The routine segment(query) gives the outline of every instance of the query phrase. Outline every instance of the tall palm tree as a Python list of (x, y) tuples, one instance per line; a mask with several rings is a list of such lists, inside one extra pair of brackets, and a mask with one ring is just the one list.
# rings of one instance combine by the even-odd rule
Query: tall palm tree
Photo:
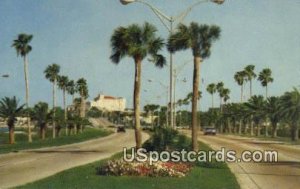
[(270, 83), (274, 81), (274, 79), (272, 77), (272, 73), (271, 69), (267, 68), (265, 69), (263, 69), (259, 74), (258, 79), (261, 83), (264, 88), (265, 86), (266, 92), (266, 98), (268, 98), (268, 83)]
[[(280, 98), (278, 97), (268, 97), (264, 109), (266, 115), (271, 123), (272, 129), (272, 138), (277, 137), (277, 125), (279, 122), (281, 118), (280, 113)], [(267, 132), (267, 126), (266, 128), (266, 134)]]
[[(29, 106), (29, 91), (28, 66), (28, 62), (27, 55), (31, 52), (32, 48), (33, 47), (28, 44), (32, 41), (33, 35), (22, 33), (18, 35), (17, 39), (14, 40), (12, 46), (13, 47), (16, 49), (17, 55), (17, 56), (21, 56), (23, 58), (24, 66), (25, 85), (26, 89), (26, 93), (25, 97), (26, 101), (26, 107), (28, 110)], [(30, 121), (29, 116), (27, 113), (27, 117), (28, 135), (28, 141), (31, 142), (32, 142), (31, 130), (30, 125)]]
[(220, 110), (222, 110), (222, 92), (224, 89), (224, 83), (222, 82), (218, 82), (220, 83), (217, 83), (216, 87), (218, 94), (219, 92), (220, 102)]
[(74, 94), (76, 93), (76, 89), (75, 85), (76, 87), (74, 80), (70, 80), (67, 85), (67, 89), (66, 87), (68, 94), (70, 94), (72, 97), (72, 104), (74, 101)]
[(255, 67), (254, 65), (249, 65), (244, 68), (244, 72), (247, 78), (247, 81), (251, 82), (250, 83), (250, 99), (252, 96), (252, 79), (256, 78), (257, 75), (256, 75), (254, 71)]
[(234, 76), (234, 78), (238, 85), (240, 85), (241, 89), (241, 94), (240, 98), (241, 104), (243, 101), (243, 93), (244, 87), (245, 75), (244, 73), (246, 72), (238, 71), (240, 72), (236, 72)]
[(197, 123), (197, 103), (199, 87), (200, 71), (200, 63), (205, 59), (209, 57), (211, 53), (211, 47), (213, 42), (219, 39), (221, 30), (218, 26), (199, 25), (198, 23), (193, 22), (188, 26), (181, 24), (178, 26), (177, 31), (170, 36), (168, 42), (168, 50), (172, 53), (181, 50), (191, 49), (194, 57), (194, 62), (193, 85), (193, 89), (192, 112), (192, 146), (193, 150), (198, 150), (198, 145), (197, 136), (198, 132)]
[(7, 125), (9, 129), (9, 144), (13, 144), (15, 143), (14, 132), (14, 127), (16, 120), (17, 122), (17, 117), (22, 115), (23, 113), (23, 111), (24, 105), (18, 106), (18, 101), (15, 96), (12, 98), (7, 98), (9, 97), (2, 98), (2, 100), (0, 102), (0, 117), (5, 118), (7, 122)]
[(210, 107), (214, 108), (214, 93), (216, 93), (217, 89), (216, 84), (212, 83), (208, 85), (206, 89), (209, 94), (211, 94), (212, 100), (212, 106)]
[(53, 96), (53, 114), (55, 114), (51, 117), (53, 117), (52, 123), (53, 137), (54, 138), (56, 137), (56, 133), (55, 129), (56, 125), (54, 117), (55, 117), (56, 99), (56, 88), (57, 80), (59, 75), (58, 75), (60, 70), (60, 66), (56, 64), (48, 65), (44, 72), (46, 79), (53, 83), (53, 92), (52, 90)]
[(149, 54), (152, 58), (152, 62), (154, 62), (156, 66), (162, 68), (166, 62), (165, 58), (158, 52), (164, 47), (163, 39), (155, 35), (157, 31), (156, 27), (146, 22), (145, 24), (141, 26), (136, 24), (133, 24), (127, 27), (120, 27), (115, 30), (111, 38), (111, 42), (112, 54), (110, 58), (112, 62), (117, 64), (126, 56), (134, 59), (135, 67), (134, 92), (134, 103), (135, 127), (135, 131), (136, 149), (141, 148), (142, 142), (141, 130), (140, 123), (140, 100), (141, 78), (141, 68), (142, 62)]
[[(86, 107), (85, 100), (86, 99), (88, 98), (88, 87), (86, 79), (82, 78), (78, 79), (78, 80), (76, 84), (77, 90), (79, 92), (80, 96), (80, 117), (81, 119), (85, 118)], [(82, 132), (82, 129), (83, 125), (80, 125), (80, 132)]]
[(43, 141), (45, 138), (47, 124), (49, 120), (49, 113), (48, 104), (44, 102), (40, 102), (34, 106), (33, 113), (33, 119), (37, 121), (37, 124), (40, 129), (40, 136)]
[(224, 88), (221, 92), (221, 97), (222, 97), (225, 104), (226, 104), (229, 99), (230, 99), (230, 95), (229, 97), (230, 94), (230, 90), (228, 88)]
[[(66, 93), (69, 82), (69, 80), (67, 76), (59, 76), (58, 79), (58, 84), (59, 88), (63, 91), (63, 98), (64, 114), (64, 118), (65, 124), (67, 123), (67, 114), (66, 99)], [(67, 125), (65, 125), (66, 133), (67, 136), (68, 134), (68, 129)]]
[(300, 121), (300, 93), (298, 89), (294, 88), (295, 89), (291, 92), (286, 92), (281, 98), (280, 107), (280, 114), (290, 120), (291, 126), (291, 138), (293, 141), (297, 141), (299, 138), (299, 129), (298, 125)]

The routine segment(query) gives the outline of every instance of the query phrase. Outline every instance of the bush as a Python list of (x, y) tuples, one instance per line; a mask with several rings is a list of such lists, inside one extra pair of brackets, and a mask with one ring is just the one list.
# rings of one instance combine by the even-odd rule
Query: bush
[(144, 143), (143, 148), (144, 148), (148, 151), (155, 151), (174, 150), (180, 150), (184, 149), (186, 150), (190, 150), (191, 146), (191, 140), (187, 137), (178, 133), (176, 130), (169, 128), (156, 127), (154, 130), (154, 133), (151, 138)]

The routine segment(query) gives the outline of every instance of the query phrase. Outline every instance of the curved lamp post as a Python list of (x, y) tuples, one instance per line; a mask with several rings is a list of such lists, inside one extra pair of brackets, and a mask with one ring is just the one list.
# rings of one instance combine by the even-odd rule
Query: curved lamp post
[[(224, 0), (201, 0), (193, 4), (185, 10), (176, 16), (175, 17), (169, 16), (168, 16), (162, 12), (160, 10), (149, 3), (142, 0), (120, 0), (120, 2), (124, 5), (125, 5), (136, 2), (141, 3), (149, 7), (153, 12), (159, 19), (169, 32), (171, 35), (174, 31), (173, 26), (174, 22), (181, 23), (182, 21), (194, 7), (202, 3), (210, 2), (215, 3), (220, 5), (224, 3), (226, 1)], [(169, 59), (170, 65), (170, 82), (169, 86), (170, 93), (169, 91), (170, 98), (169, 96), (170, 106), (170, 126), (174, 128), (174, 124), (173, 111), (174, 111), (173, 104), (172, 90), (173, 84), (173, 56), (171, 52), (170, 55), (170, 61)]]

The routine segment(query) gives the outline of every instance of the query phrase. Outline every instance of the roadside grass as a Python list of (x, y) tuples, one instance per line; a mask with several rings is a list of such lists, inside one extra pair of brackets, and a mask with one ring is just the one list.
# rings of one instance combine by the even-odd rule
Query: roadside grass
[[(198, 163), (187, 176), (182, 178), (156, 177), (152, 177), (116, 176), (100, 176), (96, 174), (96, 168), (105, 163), (106, 161), (114, 159), (119, 159), (122, 157), (122, 153), (118, 153), (110, 158), (67, 170), (52, 176), (17, 188), (22, 189), (34, 189), (51, 188), (55, 189), (68, 188), (87, 188), (91, 189), (95, 188), (100, 189), (175, 189), (238, 189), (240, 188), (234, 176), (225, 163), (219, 163), (215, 162), (209, 163)], [(202, 143), (200, 143), (201, 150), (211, 150), (208, 146)]]
[(232, 135), (235, 136), (245, 137), (249, 138), (254, 139), (265, 141), (270, 141), (283, 142), (284, 144), (293, 145), (300, 145), (300, 140), (296, 141), (292, 141), (290, 137), (278, 137), (272, 138), (270, 135), (266, 137), (266, 136), (263, 135), (257, 136), (256, 135), (252, 136), (249, 134), (235, 134), (221, 133), (228, 136)]
[[(101, 137), (107, 136), (113, 132), (107, 130), (101, 129), (91, 128), (87, 128), (85, 129), (84, 129), (83, 133), (79, 133), (75, 135), (66, 136), (64, 130), (61, 131), (61, 135), (58, 137), (54, 139), (52, 139), (52, 131), (50, 130), (47, 131), (46, 136), (47, 137), (44, 141), (40, 139), (38, 134), (34, 134), (33, 137), (33, 141), (32, 143), (28, 143), (28, 141), (27, 134), (17, 134), (15, 135), (16, 143), (11, 145), (6, 143), (8, 139), (8, 133), (0, 133), (0, 141), (2, 141), (2, 143), (0, 143), (0, 154), (2, 154), (12, 152), (17, 152), (21, 150), (31, 149), (35, 149), (45, 147), (59, 146), (69, 144), (80, 142)], [(17, 130), (20, 131), (22, 130)]]

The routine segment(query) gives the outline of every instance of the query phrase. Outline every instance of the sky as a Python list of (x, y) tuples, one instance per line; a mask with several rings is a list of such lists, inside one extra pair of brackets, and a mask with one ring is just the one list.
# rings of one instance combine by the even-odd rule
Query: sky
[[(33, 49), (28, 57), (29, 65), (30, 106), (40, 101), (52, 103), (52, 85), (45, 77), (43, 72), (48, 65), (55, 63), (61, 66), (61, 74), (75, 80), (81, 77), (87, 78), (89, 88), (90, 100), (96, 97), (99, 93), (127, 98), (127, 107), (132, 107), (134, 72), (133, 59), (125, 58), (117, 66), (108, 59), (111, 53), (110, 38), (114, 30), (120, 26), (127, 26), (133, 23), (141, 24), (146, 21), (155, 25), (158, 30), (157, 35), (167, 39), (169, 33), (164, 26), (148, 7), (140, 3), (134, 3), (124, 6), (117, 0), (0, 0), (0, 75), (9, 74), (10, 78), (0, 78), (0, 98), (16, 96), (22, 104), (25, 100), (25, 86), (22, 60), (11, 46), (12, 42), (20, 32), (34, 35), (31, 45)], [(239, 101), (240, 89), (233, 79), (234, 73), (243, 69), (246, 65), (254, 64), (257, 75), (263, 68), (270, 68), (273, 73), (274, 81), (269, 87), (269, 95), (278, 96), (295, 87), (299, 87), (300, 61), (300, 0), (226, 0), (222, 6), (210, 2), (202, 3), (192, 9), (182, 23), (188, 24), (193, 21), (202, 24), (217, 25), (222, 29), (220, 39), (213, 44), (211, 56), (201, 64), (201, 76), (203, 83), (199, 86), (203, 92), (203, 96), (201, 100), (201, 110), (206, 110), (211, 104), (211, 96), (204, 90), (208, 84), (223, 81), (226, 87), (231, 90), (230, 101), (235, 102)], [(142, 66), (142, 85), (141, 98), (142, 106), (149, 103), (166, 104), (167, 97), (166, 89), (158, 83), (169, 84), (169, 66), (159, 69), (145, 59)], [(179, 71), (176, 89), (176, 99), (184, 98), (192, 90), (193, 58), (190, 49), (174, 54), (174, 66)], [(169, 16), (176, 16), (198, 0), (145, 0)], [(253, 94), (263, 95), (265, 90), (258, 81), (253, 81)], [(60, 90), (57, 95), (58, 105), (62, 105), (62, 94)], [(249, 94), (249, 86), (247, 85), (245, 94)], [(163, 55), (168, 56), (167, 50), (163, 50)], [(216, 104), (219, 98), (215, 97)], [(71, 103), (71, 97), (67, 101)], [(148, 82), (149, 78), (153, 82)]]

